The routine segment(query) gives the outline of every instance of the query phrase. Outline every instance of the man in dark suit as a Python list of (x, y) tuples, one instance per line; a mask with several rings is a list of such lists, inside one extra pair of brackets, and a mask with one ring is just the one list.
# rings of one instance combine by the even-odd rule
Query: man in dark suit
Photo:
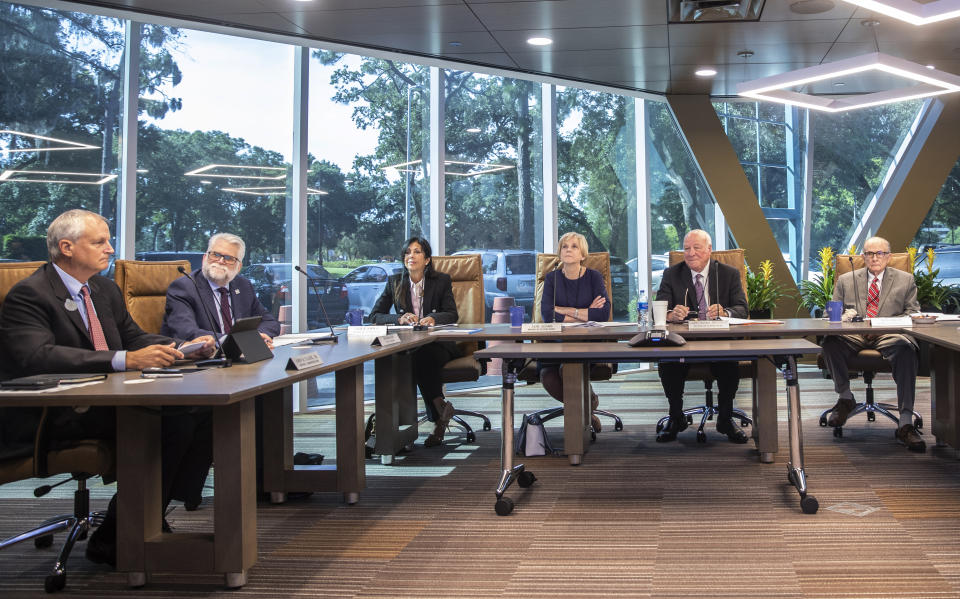
[[(11, 289), (0, 310), (0, 367), (4, 378), (34, 374), (108, 372), (170, 366), (177, 359), (183, 358), (175, 339), (146, 333), (132, 319), (116, 284), (97, 273), (108, 268), (112, 253), (108, 223), (99, 215), (83, 210), (70, 210), (57, 217), (47, 229), (47, 243), (50, 261)], [(165, 509), (174, 487), (202, 487), (203, 479), (191, 478), (185, 471), (197, 471), (191, 464), (199, 460), (205, 478), (212, 456), (192, 455), (193, 430), (191, 421), (183, 422), (178, 413), (163, 413), (163, 484)], [(86, 408), (54, 408), (48, 411), (45, 433), (50, 442), (88, 438), (115, 440), (116, 410), (107, 406)], [(41, 415), (41, 408), (7, 408), (0, 411), (0, 443), (6, 452), (32, 446)], [(115, 564), (115, 497), (103, 523), (90, 537), (86, 555), (93, 561)], [(205, 345), (193, 355), (209, 355), (214, 349), (212, 337), (193, 339)]]
[[(202, 268), (192, 273), (196, 286), (186, 276), (175, 280), (168, 288), (162, 334), (187, 338), (203, 335), (223, 335), (230, 332), (230, 328), (236, 319), (260, 315), (261, 319), (258, 329), (265, 342), (272, 350), (272, 338), (280, 333), (280, 323), (259, 301), (250, 281), (239, 274), (245, 253), (245, 244), (240, 237), (227, 233), (218, 233), (210, 238), (207, 253), (203, 256)], [(211, 323), (207, 314), (212, 315), (216, 322)]]
[[(683, 238), (684, 261), (665, 270), (655, 300), (668, 302), (668, 322), (681, 322), (689, 318), (708, 319), (730, 316), (744, 318), (748, 315), (747, 302), (739, 272), (736, 268), (711, 260), (712, 242), (709, 234), (702, 230), (692, 230)], [(669, 403), (669, 423), (657, 436), (657, 442), (667, 442), (675, 440), (678, 434), (688, 426), (683, 412), (683, 395), (689, 363), (661, 362), (658, 366), (659, 376)], [(737, 362), (712, 362), (709, 366), (718, 384), (718, 403), (719, 417), (716, 425), (717, 431), (727, 436), (733, 443), (746, 443), (748, 438), (732, 418), (733, 402), (739, 383)]]
[[(894, 437), (911, 451), (925, 452), (925, 443), (913, 423), (913, 410), (915, 395), (915, 381), (918, 367), (917, 346), (911, 336), (899, 334), (877, 335), (838, 335), (825, 337), (822, 345), (824, 360), (834, 382), (838, 400), (827, 419), (828, 426), (843, 426), (856, 404), (849, 383), (848, 361), (862, 349), (877, 349), (890, 364), (897, 391), (900, 413), (899, 426)], [(838, 279), (832, 299), (842, 301), (845, 306), (853, 306), (844, 312), (845, 321), (859, 314), (869, 318), (903, 316), (919, 311), (916, 283), (912, 273), (888, 267), (891, 255), (890, 243), (882, 237), (873, 237), (864, 242), (863, 253), (866, 267), (843, 275)]]

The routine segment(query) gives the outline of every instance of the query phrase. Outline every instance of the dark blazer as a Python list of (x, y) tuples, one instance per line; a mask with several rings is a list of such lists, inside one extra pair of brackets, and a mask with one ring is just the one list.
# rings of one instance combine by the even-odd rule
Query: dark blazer
[[(748, 317), (748, 307), (739, 272), (736, 268), (711, 260), (709, 264), (707, 290), (711, 304), (720, 303), (731, 317), (744, 318)], [(664, 270), (660, 286), (655, 299), (668, 301), (668, 310), (686, 301), (686, 305), (692, 309), (697, 309), (697, 297), (691, 271), (685, 262), (681, 262)]]
[[(14, 286), (7, 295), (0, 312), (0, 374), (4, 379), (43, 373), (65, 373), (112, 372), (111, 361), (117, 350), (137, 350), (150, 345), (176, 341), (168, 337), (146, 333), (137, 325), (128, 312), (120, 290), (114, 282), (100, 275), (93, 276), (88, 281), (94, 306), (110, 350), (94, 350), (93, 343), (78, 311), (65, 307), (69, 294), (53, 265), (48, 263)], [(32, 441), (40, 420), (42, 408), (0, 408), (0, 452), (4, 455), (16, 454), (25, 445), (32, 449)]]
[[(437, 324), (449, 324), (456, 323), (459, 317), (452, 289), (452, 283), (449, 275), (432, 270), (424, 279), (424, 295), (422, 299), (422, 317), (432, 316)], [(403, 313), (412, 311), (409, 277), (405, 273), (390, 276), (384, 289), (371, 311), (370, 320), (375, 324), (396, 324)], [(401, 302), (396, 302), (395, 289), (401, 286)], [(395, 313), (389, 313), (392, 306)]]
[[(165, 313), (161, 333), (190, 340), (203, 335), (221, 335), (222, 331), (215, 314), (219, 310), (217, 300), (209, 283), (199, 269), (191, 273), (197, 283), (196, 287), (187, 277), (180, 277), (171, 283), (167, 291)], [(235, 319), (256, 316), (263, 318), (257, 330), (271, 337), (279, 336), (281, 328), (280, 323), (259, 301), (250, 281), (239, 274), (229, 285), (231, 311)], [(215, 320), (210, 322), (200, 301), (206, 305)], [(200, 291), (199, 297), (197, 287)]]

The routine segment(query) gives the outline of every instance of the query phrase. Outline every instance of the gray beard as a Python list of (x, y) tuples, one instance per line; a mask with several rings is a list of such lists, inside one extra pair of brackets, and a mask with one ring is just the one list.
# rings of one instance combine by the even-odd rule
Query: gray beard
[(212, 271), (211, 265), (202, 265), (202, 272), (205, 278), (215, 284), (225, 287), (229, 285), (235, 277), (236, 273), (232, 274), (227, 271), (222, 278), (218, 278)]

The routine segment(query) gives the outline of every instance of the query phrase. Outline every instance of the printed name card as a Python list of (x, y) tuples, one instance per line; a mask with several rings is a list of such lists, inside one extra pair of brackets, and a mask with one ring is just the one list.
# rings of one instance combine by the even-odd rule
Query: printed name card
[(290, 357), (285, 368), (288, 370), (301, 370), (320, 365), (324, 362), (317, 352), (309, 352), (306, 353)]
[(388, 331), (386, 325), (368, 325), (358, 326), (352, 325), (347, 327), (347, 335), (348, 339), (353, 338), (368, 338), (387, 335)]
[(560, 323), (526, 323), (521, 326), (521, 333), (561, 333), (562, 328)]
[(380, 346), (385, 347), (391, 345), (396, 344), (401, 342), (400, 336), (396, 333), (381, 335), (376, 337), (370, 345), (376, 346)]
[(903, 316), (901, 317), (875, 317), (870, 320), (871, 326), (884, 327), (913, 327), (913, 320), (908, 316)]
[(729, 329), (730, 325), (728, 320), (691, 320), (687, 321), (688, 325), (688, 330), (718, 330)]

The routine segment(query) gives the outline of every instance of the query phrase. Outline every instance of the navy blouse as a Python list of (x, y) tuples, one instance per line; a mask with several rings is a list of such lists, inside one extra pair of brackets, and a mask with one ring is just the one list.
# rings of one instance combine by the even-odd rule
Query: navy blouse
[(566, 278), (560, 270), (551, 271), (544, 278), (543, 294), (541, 300), (541, 315), (544, 322), (563, 322), (565, 317), (560, 314), (555, 314), (554, 305), (584, 309), (588, 307), (597, 296), (603, 296), (607, 301), (602, 308), (588, 308), (587, 316), (589, 320), (601, 322), (609, 320), (611, 307), (610, 299), (607, 295), (606, 288), (603, 277), (598, 270), (586, 268), (580, 278), (572, 280)]

